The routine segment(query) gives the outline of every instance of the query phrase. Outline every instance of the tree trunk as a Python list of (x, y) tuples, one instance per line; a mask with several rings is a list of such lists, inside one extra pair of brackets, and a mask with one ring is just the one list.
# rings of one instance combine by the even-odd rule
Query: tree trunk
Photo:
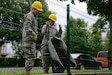
[(1, 51), (2, 45), (0, 45), (0, 58), (1, 56)]
[(112, 8), (111, 0), (109, 0), (109, 7), (108, 5), (109, 10), (109, 14), (108, 18), (110, 29), (110, 39), (109, 37), (110, 41), (108, 53), (108, 62), (109, 70), (112, 70), (112, 13), (111, 6)]
[(108, 60), (109, 70), (112, 70), (112, 18), (109, 23), (110, 27), (110, 41), (108, 53)]

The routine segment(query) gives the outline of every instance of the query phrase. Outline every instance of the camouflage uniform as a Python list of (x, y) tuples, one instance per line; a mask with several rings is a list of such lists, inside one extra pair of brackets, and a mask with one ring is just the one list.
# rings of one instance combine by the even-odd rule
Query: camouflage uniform
[(37, 26), (38, 28), (36, 17), (33, 12), (29, 12), (26, 16), (25, 14), (25, 20), (23, 26), (22, 41), (22, 45), (24, 53), (25, 61), (25, 69), (28, 71), (30, 71), (34, 65), (36, 57), (36, 44), (33, 39), (33, 35), (37, 33)]
[(53, 24), (53, 26), (49, 26), (45, 24), (42, 29), (42, 31), (41, 31), (44, 36), (43, 37), (42, 44), (41, 42), (41, 47), (42, 61), (42, 65), (45, 72), (48, 73), (49, 68), (52, 63), (48, 49), (48, 41), (50, 37), (54, 37), (59, 36), (59, 34), (57, 30), (54, 26)]

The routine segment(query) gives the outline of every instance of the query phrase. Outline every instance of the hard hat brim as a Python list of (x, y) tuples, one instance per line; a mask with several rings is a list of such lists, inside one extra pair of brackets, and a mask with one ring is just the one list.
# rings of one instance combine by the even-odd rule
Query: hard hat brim
[(42, 9), (37, 9), (37, 10), (42, 12), (44, 10)]

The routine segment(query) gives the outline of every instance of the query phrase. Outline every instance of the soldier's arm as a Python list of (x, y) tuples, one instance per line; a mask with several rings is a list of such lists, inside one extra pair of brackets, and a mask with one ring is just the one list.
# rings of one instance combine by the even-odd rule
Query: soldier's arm
[(47, 24), (43, 25), (41, 33), (44, 35), (46, 32), (47, 34), (47, 25), (45, 25)]
[(56, 37), (60, 38), (59, 33), (59, 32), (56, 28), (54, 29), (56, 33), (55, 32), (55, 37)]
[(29, 16), (26, 16), (24, 24), (25, 26), (24, 30), (26, 33), (26, 37), (31, 39), (28, 40), (32, 40), (33, 39), (33, 35), (34, 33), (31, 27), (32, 23), (32, 19), (31, 16), (27, 15)]

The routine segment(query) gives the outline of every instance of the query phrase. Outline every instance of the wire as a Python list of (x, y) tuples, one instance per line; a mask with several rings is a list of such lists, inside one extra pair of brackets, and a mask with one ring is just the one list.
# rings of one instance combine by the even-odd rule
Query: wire
[(24, 13), (18, 12), (14, 10), (9, 9), (1, 7), (0, 6), (1, 9), (6, 10), (12, 12), (18, 13), (19, 14), (24, 15)]
[(92, 20), (96, 21), (96, 19), (90, 17), (85, 15), (72, 10), (71, 11), (83, 16), (84, 17), (85, 17)]
[[(75, 9), (83, 13), (88, 14), (86, 13), (85, 12), (80, 10), (73, 7), (69, 7)], [(49, 2), (51, 2), (55, 4), (57, 3), (55, 3), (50, 0)], [(67, 4), (60, 2), (64, 5), (65, 5)], [(63, 6), (61, 5), (57, 4), (61, 7)], [(65, 6), (62, 7), (65, 9)]]
[[(82, 12), (82, 13), (76, 12), (78, 11), (71, 10), (71, 12), (75, 13), (82, 16), (91, 20), (95, 21), (97, 20), (88, 16), (87, 15), (88, 14), (84, 12), (75, 8), (71, 7), (72, 8), (77, 10), (81, 12)], [(54, 2), (50, 0), (49, 2), (51, 2), (51, 3), (60, 7), (64, 9), (65, 9), (65, 6), (62, 6), (62, 3), (61, 5)], [(63, 4), (65, 5), (64, 2)], [(82, 14), (83, 12), (84, 14)], [(86, 15), (84, 15), (85, 13)], [(64, 18), (65, 18), (65, 17), (64, 16)]]
[[(71, 12), (75, 13), (84, 17), (88, 18), (89, 19), (96, 21), (96, 19), (90, 17), (83, 14), (82, 14), (83, 13), (88, 14), (82, 11), (72, 7), (70, 7), (79, 11), (82, 12), (82, 13), (79, 13), (80, 12), (74, 11), (74, 10), (71, 10)], [(14, 12), (19, 14), (24, 15), (24, 13), (21, 13), (14, 10), (11, 10), (6, 8), (2, 8), (1, 6), (0, 8), (7, 10), (8, 11)], [(65, 7), (59, 4), (55, 3), (51, 1), (48, 1), (61, 7), (61, 8), (65, 9)], [(60, 15), (61, 17), (65, 18), (65, 16)], [(63, 4), (66, 5), (63, 3)], [(59, 15), (59, 14), (58, 15)]]
[[(75, 13), (84, 17), (94, 21), (93, 20), (96, 21), (94, 18), (92, 18), (83, 14), (82, 13), (88, 14), (84, 12), (72, 7), (71, 8), (75, 9), (83, 13), (82, 13), (80, 13), (74, 10), (71, 10), (71, 12)], [(1, 8), (4, 10), (4, 9), (8, 11), (15, 12), (15, 13), (21, 14), (21, 15), (24, 15), (24, 13), (18, 12), (14, 10), (8, 9), (7, 8), (0, 7)], [(51, 2), (52, 4), (60, 6), (61, 8), (65, 9), (65, 6), (62, 6), (62, 4), (61, 5), (54, 2), (53, 1), (48, 1)], [(65, 16), (62, 16), (62, 15), (58, 14), (60, 16), (64, 18), (66, 18)], [(63, 3), (64, 5), (66, 4)], [(61, 2), (62, 3), (62, 2)], [(16, 25), (17, 25), (17, 24)]]

